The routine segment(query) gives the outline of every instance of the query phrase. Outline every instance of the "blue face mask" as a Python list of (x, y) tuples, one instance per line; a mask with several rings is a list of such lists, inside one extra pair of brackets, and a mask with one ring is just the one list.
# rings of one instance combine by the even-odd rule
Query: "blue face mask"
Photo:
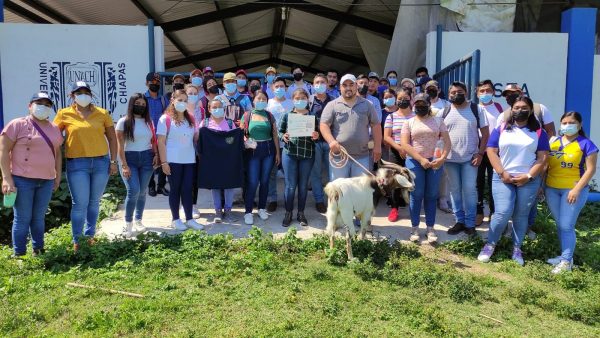
[(482, 103), (487, 104), (492, 101), (493, 95), (491, 94), (487, 94), (483, 95), (480, 95), (479, 99)]
[(217, 118), (220, 118), (224, 116), (224, 109), (222, 108), (214, 108), (213, 110), (212, 108), (211, 115), (212, 115)]
[(191, 81), (194, 86), (198, 86), (198, 87), (202, 85), (202, 78), (200, 77), (195, 77), (191, 79)]
[(255, 102), (255, 108), (258, 110), (262, 110), (266, 109), (268, 103), (263, 101), (259, 101)]
[(314, 85), (315, 91), (319, 94), (321, 94), (325, 92), (327, 87), (325, 84), (316, 84), (318, 85)]
[(285, 89), (280, 87), (281, 88), (276, 88), (274, 91), (275, 96), (278, 98), (282, 98), (285, 94)]
[(237, 82), (237, 86), (242, 87), (246, 86), (247, 82), (246, 80), (238, 79)]
[(298, 101), (294, 101), (294, 106), (297, 110), (301, 110), (305, 109), (307, 105), (307, 101), (305, 100), (296, 100)]
[(388, 80), (391, 86), (396, 86), (397, 83), (397, 79), (395, 78), (389, 78)]
[(384, 99), (383, 102), (387, 107), (391, 107), (394, 106), (395, 102), (395, 99), (393, 98), (387, 98), (389, 99)]
[(275, 76), (273, 75), (268, 75), (267, 78), (267, 82), (270, 84), (272, 84), (274, 79), (275, 79)]
[(237, 89), (236, 83), (228, 83), (226, 84), (225, 85), (225, 90), (229, 93), (235, 93)]
[(199, 96), (197, 95), (188, 95), (188, 102), (189, 102), (193, 104), (197, 103), (199, 99)]
[(561, 133), (565, 135), (570, 136), (575, 135), (577, 132), (578, 134), (578, 125), (576, 124), (570, 124), (562, 125), (561, 123)]

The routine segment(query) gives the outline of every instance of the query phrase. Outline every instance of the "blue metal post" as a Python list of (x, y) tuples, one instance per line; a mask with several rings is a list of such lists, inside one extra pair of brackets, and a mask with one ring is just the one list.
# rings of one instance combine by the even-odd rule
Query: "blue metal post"
[(443, 29), (441, 24), (437, 25), (436, 46), (436, 73), (440, 71), (441, 70), (442, 54), (442, 41)]
[[(1, 72), (1, 68), (0, 71), (0, 125), (3, 129), (4, 125), (3, 106), (3, 95), (2, 91)], [(4, 22), (3, 7), (4, 0), (0, 0), (0, 23)]]
[(472, 67), (471, 71), (470, 86), (469, 91), (471, 98), (472, 102), (478, 103), (478, 99), (476, 91), (477, 85), (480, 79), (480, 65), (481, 53), (479, 49), (478, 49), (473, 52), (472, 57), (472, 63), (471, 61)]
[(596, 8), (572, 8), (562, 13), (561, 28), (561, 32), (569, 34), (567, 68), (565, 106), (565, 111), (576, 111), (580, 113), (582, 117), (583, 128), (586, 134), (590, 136), (591, 110), (591, 102), (593, 81), (594, 51), (595, 46)]
[(149, 53), (149, 72), (155, 72), (155, 47), (154, 26), (154, 20), (152, 19), (148, 19), (148, 31)]

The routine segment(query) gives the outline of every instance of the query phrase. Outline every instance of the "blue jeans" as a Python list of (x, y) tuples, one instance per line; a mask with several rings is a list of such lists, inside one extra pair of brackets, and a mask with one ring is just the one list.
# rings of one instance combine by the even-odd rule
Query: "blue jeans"
[(223, 207), (221, 199), (222, 194), (221, 193), (221, 189), (211, 189), (212, 196), (213, 198), (213, 202), (215, 210), (222, 210), (223, 208), (226, 210), (231, 210), (232, 208), (233, 199), (234, 193), (234, 189), (224, 189), (223, 192), (225, 204)]
[(198, 175), (195, 171), (195, 163), (188, 163), (184, 164), (174, 163), (170, 163), (171, 175), (169, 175), (170, 192), (169, 197), (169, 204), (172, 215), (172, 219), (176, 220), (180, 219), (180, 214), (179, 209), (181, 204), (183, 207), (186, 219), (186, 221), (193, 219), (192, 211), (193, 187), (193, 183), (194, 175)]
[[(268, 198), (269, 202), (277, 202), (277, 177), (278, 167), (277, 165), (273, 165), (270, 173), (269, 180)], [(282, 155), (282, 149), (280, 149), (280, 155)]]
[[(465, 224), (468, 227), (474, 227), (477, 210), (477, 185), (478, 167), (471, 166), (471, 161), (459, 163), (445, 162), (448, 181), (453, 211), (455, 215), (456, 222)], [(463, 195), (464, 197), (464, 203), (466, 210), (463, 209)]]
[(586, 203), (589, 191), (588, 186), (581, 190), (576, 203), (572, 205), (567, 202), (567, 198), (568, 194), (571, 189), (559, 189), (546, 187), (545, 190), (546, 201), (556, 223), (558, 235), (562, 250), (561, 261), (566, 261), (570, 262), (573, 256), (576, 242), (575, 224), (580, 212)]
[(52, 195), (54, 180), (40, 179), (35, 179), (18, 176), (12, 176), (17, 192), (16, 200), (13, 207), (14, 215), (14, 220), (12, 230), (12, 234), (14, 253), (17, 256), (26, 254), (27, 237), (31, 232), (32, 249), (40, 249), (44, 247), (45, 215)]
[(283, 153), (282, 162), (285, 174), (285, 188), (284, 192), (285, 206), (286, 211), (293, 211), (296, 188), (298, 188), (298, 211), (304, 211), (307, 197), (309, 176), (315, 160), (314, 157), (308, 158), (301, 158)]
[(265, 209), (267, 198), (269, 192), (270, 176), (274, 165), (276, 154), (276, 149), (272, 139), (268, 141), (257, 142), (257, 146), (256, 149), (247, 149), (246, 154), (248, 178), (248, 189), (246, 190), (245, 207), (245, 213), (251, 213), (253, 208), (254, 197), (260, 182), (258, 209)]
[(109, 176), (110, 160), (109, 155), (94, 157), (87, 157), (67, 159), (66, 164), (66, 176), (72, 198), (72, 203), (71, 218), (73, 239), (74, 243), (79, 243), (79, 236), (84, 235), (90, 237), (95, 235), (97, 221), (99, 214), (99, 206), (101, 198), (104, 193)]
[[(411, 223), (413, 227), (418, 227), (420, 223), (421, 204), (424, 204), (426, 224), (429, 227), (434, 227), (437, 207), (438, 190), (443, 171), (443, 166), (439, 169), (435, 170), (431, 169), (424, 169), (418, 161), (407, 156), (406, 163), (406, 167), (415, 173), (415, 178), (414, 182), (415, 186), (415, 190), (410, 193), (410, 207)], [(433, 160), (433, 157), (428, 160)]]
[[(329, 177), (331, 182), (338, 178), (345, 178), (358, 177), (367, 172), (352, 160), (349, 158), (347, 163), (344, 167), (340, 168), (333, 168), (329, 163)], [(372, 159), (368, 156), (363, 158), (355, 158), (361, 165), (368, 169), (370, 167), (369, 163)]]
[(125, 222), (133, 222), (133, 216), (135, 210), (135, 220), (141, 220), (145, 206), (147, 186), (154, 171), (153, 166), (153, 153), (151, 149), (143, 151), (125, 151), (125, 158), (131, 173), (129, 180), (122, 176), (122, 168), (120, 164), (119, 169), (124, 183), (127, 189), (127, 194), (125, 202)]
[(512, 238), (514, 247), (520, 247), (526, 232), (530, 210), (536, 198), (540, 185), (540, 177), (539, 175), (531, 181), (520, 187), (510, 184), (503, 183), (497, 173), (494, 173), (492, 184), (492, 192), (495, 203), (495, 212), (490, 225), (487, 243), (495, 246), (512, 216), (513, 224), (513, 231)]
[(533, 203), (528, 217), (528, 226), (531, 227), (534, 225), (536, 217), (537, 217), (537, 213), (538, 201), (537, 196), (536, 194), (536, 198)]
[(310, 179), (312, 187), (312, 193), (316, 203), (324, 203), (324, 192), (322, 184), (322, 166), (325, 166), (329, 172), (329, 154), (330, 148), (327, 142), (316, 142), (315, 147), (315, 160), (312, 169), (310, 173)]

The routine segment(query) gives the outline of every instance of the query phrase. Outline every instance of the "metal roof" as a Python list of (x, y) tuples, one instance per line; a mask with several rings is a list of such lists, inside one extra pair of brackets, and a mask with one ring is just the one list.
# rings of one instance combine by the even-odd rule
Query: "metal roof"
[(282, 1), (264, 0), (95, 0), (4, 0), (5, 22), (57, 23), (119, 25), (145, 25), (150, 18), (163, 28), (165, 36), (165, 62), (167, 71), (188, 71), (194, 68), (210, 66), (219, 71), (243, 68), (252, 72), (257, 71), (262, 72), (270, 65), (274, 66), (282, 73), (288, 73), (290, 65), (297, 63), (305, 66), (309, 74), (335, 67), (340, 71), (368, 71), (368, 65), (356, 35), (355, 26), (391, 39), (400, 0), (286, 0)]

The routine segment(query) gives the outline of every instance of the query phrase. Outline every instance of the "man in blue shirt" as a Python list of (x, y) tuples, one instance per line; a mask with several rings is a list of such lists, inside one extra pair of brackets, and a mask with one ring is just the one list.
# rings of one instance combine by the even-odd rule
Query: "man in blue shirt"
[[(361, 74), (357, 77), (358, 95), (362, 98), (366, 99), (373, 104), (380, 122), (382, 118), (381, 106), (379, 100), (373, 96), (368, 93), (369, 89), (369, 78), (363, 74)], [(372, 155), (372, 148), (369, 151), (369, 158), (371, 159), (369, 162), (369, 169), (372, 170), (374, 162)], [(369, 132), (370, 140), (373, 140), (372, 129), (369, 126)]]
[(286, 94), (286, 98), (292, 100), (293, 93), (296, 89), (301, 88), (305, 89), (309, 96), (310, 95), (315, 94), (314, 89), (311, 84), (303, 80), (304, 73), (303, 66), (296, 64), (291, 66), (291, 71), (294, 81), (291, 86), (288, 87)]
[(331, 95), (334, 99), (339, 97), (340, 96), (340, 92), (339, 87), (337, 83), (339, 77), (339, 73), (337, 69), (333, 68), (329, 68), (326, 73), (327, 79), (327, 87), (326, 91), (328, 95)]
[[(252, 104), (248, 95), (243, 95), (239, 93), (237, 89), (238, 85), (236, 75), (231, 72), (225, 74), (223, 78), (224, 92), (221, 96), (226, 99), (225, 105), (228, 101), (231, 104), (239, 105), (242, 111), (242, 115), (244, 111), (250, 111), (252, 108)], [(226, 117), (231, 119), (235, 122), (242, 118), (239, 116), (229, 116), (226, 108)], [(243, 98), (239, 99), (240, 95)]]
[[(149, 113), (155, 129), (161, 116), (168, 105), (168, 101), (163, 96), (159, 94), (160, 85), (161, 83), (159, 75), (156, 73), (148, 73), (146, 77), (146, 86), (149, 88), (145, 95), (148, 101)], [(166, 176), (163, 172), (161, 166), (153, 172), (158, 175), (158, 183), (157, 188), (155, 182), (154, 175), (152, 175), (148, 186), (148, 194), (154, 198), (159, 192), (165, 196), (169, 196), (169, 191), (165, 188), (166, 180)]]

